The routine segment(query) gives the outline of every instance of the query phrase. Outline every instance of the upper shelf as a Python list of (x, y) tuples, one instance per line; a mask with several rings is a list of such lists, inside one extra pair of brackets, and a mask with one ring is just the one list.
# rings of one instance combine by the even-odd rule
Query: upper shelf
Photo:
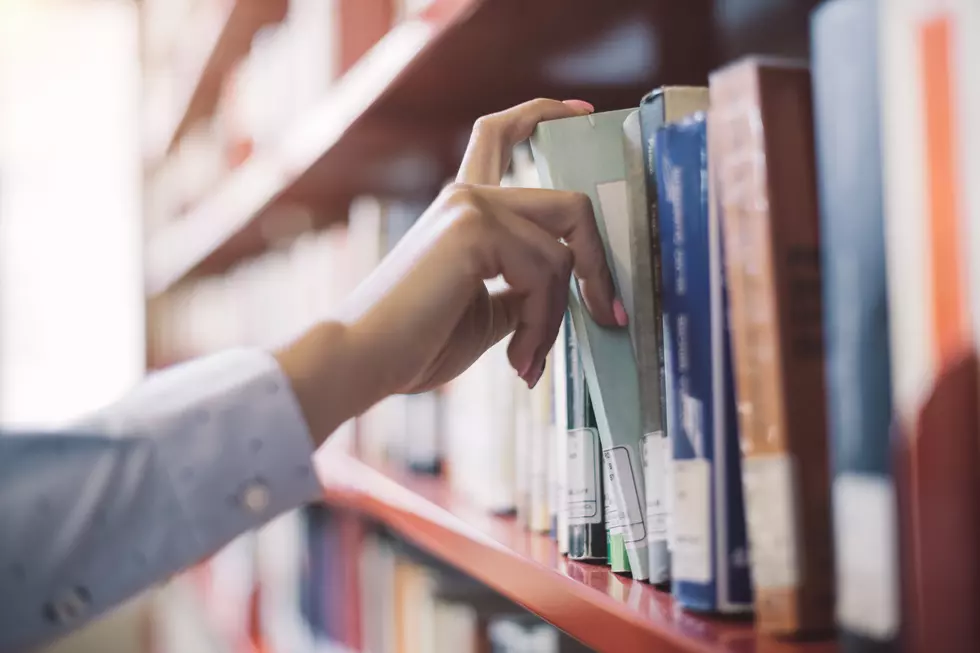
[(472, 122), (480, 116), (535, 97), (588, 99), (600, 110), (635, 106), (646, 91), (663, 83), (705, 83), (709, 70), (744, 52), (799, 54), (806, 53), (807, 13), (817, 0), (795, 3), (732, 0), (721, 4), (707, 0), (618, 0), (612, 3), (576, 0), (441, 0), (418, 17), (399, 24), (335, 85), (334, 89), (285, 133), (278, 147), (257, 152), (186, 216), (149, 237), (147, 256), (147, 291), (156, 295), (190, 273), (216, 272), (269, 246), (263, 221), (274, 218), (274, 207), (295, 202), (311, 208), (319, 224), (345, 218), (348, 201), (359, 194), (428, 197), (454, 172)]
[(454, 496), (444, 481), (371, 466), (329, 445), (317, 456), (317, 472), (325, 487), (327, 503), (359, 511), (397, 531), (401, 536), (519, 604), (598, 651), (624, 653), (833, 653), (838, 649), (833, 642), (786, 643), (757, 635), (751, 622), (694, 615), (675, 606), (669, 594), (609, 571), (608, 567), (574, 562), (558, 555), (556, 544), (546, 536), (527, 533), (512, 519), (490, 516)]
[(253, 36), (264, 26), (280, 21), (284, 18), (287, 4), (286, 0), (228, 0), (222, 19), (209, 34), (207, 47), (203, 48), (196, 72), (187, 79), (172, 110), (164, 119), (159, 138), (148, 145), (147, 159), (153, 161), (171, 151), (196, 121), (213, 114), (218, 104), (223, 80), (232, 68), (249, 51)]

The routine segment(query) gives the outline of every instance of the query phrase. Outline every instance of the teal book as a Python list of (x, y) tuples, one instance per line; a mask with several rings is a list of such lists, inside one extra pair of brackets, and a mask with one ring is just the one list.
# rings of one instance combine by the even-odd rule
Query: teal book
[[(646, 518), (644, 509), (645, 491), (641, 457), (642, 427), (637, 363), (627, 329), (602, 327), (593, 320), (585, 307), (577, 284), (573, 279), (569, 301), (569, 310), (597, 422), (606, 474), (610, 477), (609, 488), (621, 517), (610, 534), (609, 560), (616, 559), (617, 550), (625, 549), (631, 574), (641, 581), (649, 578)], [(536, 129), (531, 140), (532, 149), (543, 187), (582, 192), (590, 197), (607, 258), (621, 297), (628, 280), (615, 277), (622, 276), (623, 260), (628, 260), (628, 251), (623, 251), (621, 234), (628, 233), (628, 191), (623, 143), (623, 124), (632, 110), (622, 110), (543, 122)]]

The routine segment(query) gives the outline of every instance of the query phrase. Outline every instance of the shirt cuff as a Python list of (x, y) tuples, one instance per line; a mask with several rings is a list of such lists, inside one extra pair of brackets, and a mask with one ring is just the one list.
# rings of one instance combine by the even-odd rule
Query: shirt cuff
[(261, 525), (279, 513), (320, 498), (323, 494), (312, 466), (313, 443), (299, 405), (288, 380), (272, 356), (262, 351), (242, 349), (216, 354), (154, 374), (126, 398), (97, 417), (100, 427), (115, 434), (148, 438), (154, 441), (158, 460), (168, 473), (188, 523), (197, 535), (202, 555), (208, 554), (242, 532)]

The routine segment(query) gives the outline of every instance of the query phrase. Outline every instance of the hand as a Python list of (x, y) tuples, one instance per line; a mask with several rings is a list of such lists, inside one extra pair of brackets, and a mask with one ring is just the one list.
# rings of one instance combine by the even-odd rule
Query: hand
[[(528, 138), (539, 121), (587, 114), (592, 106), (576, 101), (535, 100), (480, 119), (475, 126), (456, 181), (442, 193), (371, 276), (353, 293), (340, 317), (343, 329), (334, 328), (321, 340), (337, 349), (343, 341), (345, 356), (335, 356), (326, 374), (343, 378), (343, 389), (333, 377), (334, 391), (348, 395), (347, 409), (359, 412), (388, 394), (418, 392), (434, 388), (456, 377), (499, 340), (513, 332), (507, 355), (516, 372), (532, 387), (540, 377), (567, 306), (570, 275), (574, 272), (589, 311), (599, 324), (625, 326), (626, 314), (615, 293), (589, 198), (584, 194), (538, 189), (502, 188), (498, 186), (514, 145)], [(501, 275), (509, 287), (498, 292), (488, 292), (485, 281)]]

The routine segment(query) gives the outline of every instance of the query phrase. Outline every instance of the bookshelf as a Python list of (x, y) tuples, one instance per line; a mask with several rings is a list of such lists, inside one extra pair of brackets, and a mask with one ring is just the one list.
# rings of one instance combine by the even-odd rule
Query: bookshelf
[[(396, 196), (430, 197), (455, 168), (474, 118), (537, 96), (588, 99), (600, 110), (634, 105), (641, 95), (658, 84), (702, 81), (713, 67), (747, 51), (798, 54), (806, 51), (806, 15), (817, 2), (787, 3), (741, 0), (719, 4), (700, 0), (683, 4), (621, 0), (610, 6), (585, 0), (442, 0), (431, 3), (422, 13), (400, 22), (295, 123), (286, 128), (277, 146), (255, 153), (177, 220), (148, 234), (146, 284), (148, 294), (155, 295), (191, 274), (214, 274), (267, 249), (266, 226), (277, 204), (299, 203), (313, 208), (319, 226), (342, 219), (351, 198), (363, 193)], [(255, 9), (256, 0), (238, 0), (233, 5), (174, 131), (170, 147), (190, 122), (215, 108), (215, 83), (259, 27), (282, 15), (281, 2), (258, 3), (267, 9)]]
[(389, 527), (413, 543), (512, 600), (596, 650), (625, 653), (835, 653), (838, 649), (832, 641), (788, 643), (757, 636), (750, 620), (703, 616), (675, 608), (669, 593), (613, 573), (605, 566), (570, 561), (558, 554), (556, 544), (550, 537), (526, 531), (512, 518), (489, 515), (456, 496), (440, 478), (415, 475), (394, 467), (368, 464), (338, 447), (327, 446), (317, 458), (317, 472), (325, 488), (325, 502), (340, 507), (355, 510)]
[[(272, 145), (255, 150), (172, 220), (147, 230), (145, 284), (148, 297), (159, 296), (191, 279), (219, 274), (274, 248), (270, 234), (282, 228), (283, 210), (295, 205), (307, 209), (315, 229), (346, 221), (352, 199), (364, 195), (418, 202), (432, 197), (456, 168), (473, 121), (479, 116), (538, 96), (587, 99), (601, 111), (636, 105), (642, 94), (663, 83), (703, 83), (712, 69), (747, 52), (802, 55), (807, 49), (808, 14), (818, 1), (795, 3), (761, 0), (665, 2), (629, 0), (605, 3), (583, 0), (436, 0), (420, 13), (401, 20), (315, 102), (285, 126)], [(838, 649), (833, 641), (785, 642), (759, 636), (750, 621), (697, 615), (677, 608), (668, 593), (610, 572), (607, 567), (571, 562), (559, 555), (553, 539), (526, 531), (513, 519), (491, 515), (455, 495), (445, 478), (414, 475), (393, 466), (369, 463), (330, 445), (317, 459), (327, 504), (375, 521), (598, 651), (830, 653)], [(226, 0), (221, 21), (210, 31), (191, 80), (181, 89), (157, 149), (150, 145), (146, 162), (148, 179), (196, 123), (217, 110), (221, 83), (261, 28), (284, 18), (287, 0)], [(151, 367), (177, 362), (151, 359)]]
[(152, 161), (172, 152), (175, 146), (196, 120), (213, 112), (218, 102), (221, 81), (235, 62), (249, 49), (252, 37), (261, 27), (283, 19), (287, 3), (283, 0), (234, 0), (220, 5), (206, 22), (200, 44), (192, 44), (198, 50), (189, 65), (191, 71), (187, 79), (181, 83), (176, 94), (177, 100), (169, 106), (166, 116), (162, 118), (166, 125), (160, 138), (146, 148), (146, 157)]

